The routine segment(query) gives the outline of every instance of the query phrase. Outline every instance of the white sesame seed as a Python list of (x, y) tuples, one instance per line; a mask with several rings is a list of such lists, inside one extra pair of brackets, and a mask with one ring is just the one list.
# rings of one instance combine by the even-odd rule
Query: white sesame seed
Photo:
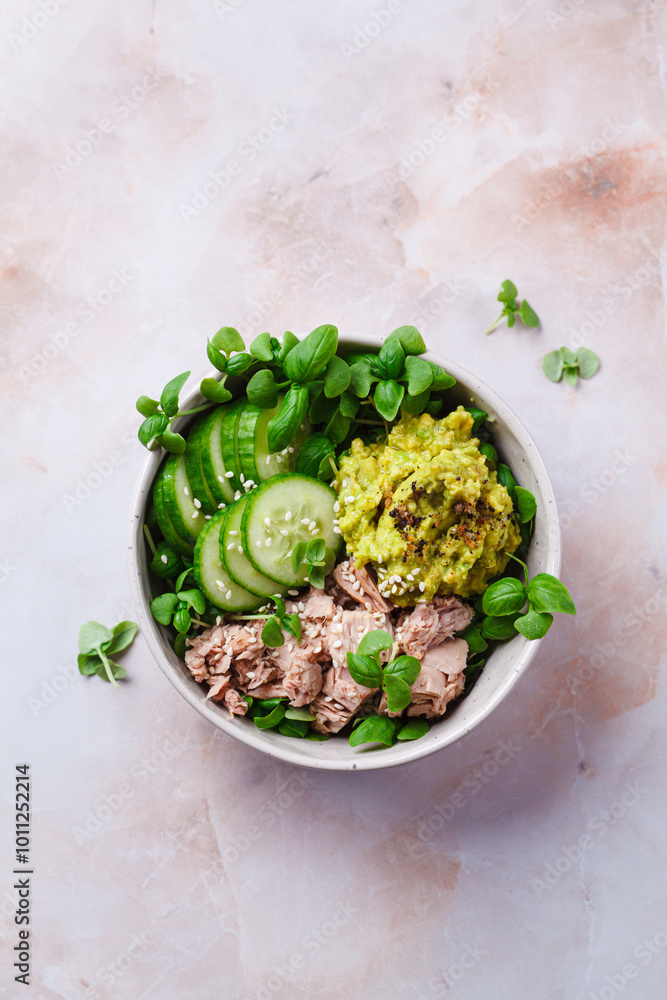
[(162, 562), (162, 563), (167, 564), (168, 562), (168, 558), (166, 554), (162, 554), (160, 558)]
[(238, 531), (234, 530), (230, 530), (229, 533), (229, 535), (233, 537), (237, 537), (238, 535)]
[(421, 567), (416, 567), (418, 568), (413, 568), (412, 571), (413, 575), (417, 575), (421, 570)]
[(226, 600), (231, 600), (232, 596), (232, 592), (230, 589), (226, 594)]
[(333, 509), (335, 513), (336, 513), (340, 512), (340, 503), (341, 502), (337, 501), (334, 504)]
[(298, 610), (299, 612), (303, 612), (305, 609), (305, 604), (302, 602), (298, 602), (298, 606), (297, 604)]
[(198, 517), (199, 516), (199, 512), (200, 511), (196, 510), (192, 513), (192, 519), (194, 519)]
[(275, 457), (278, 464), (282, 464), (282, 456), (278, 454), (276, 454)]
[(342, 534), (342, 532), (340, 528), (336, 526), (334, 526), (332, 530), (333, 530), (333, 533), (338, 534)]
[(243, 473), (241, 473), (239, 477), (241, 483), (244, 483), (245, 481), (245, 477)]
[(426, 585), (424, 581), (420, 581), (419, 584), (419, 589), (422, 593), (425, 591), (426, 587)]
[(187, 496), (189, 496), (189, 489), (186, 485), (183, 489), (184, 494)]
[(345, 502), (347, 503), (353, 503), (355, 498), (353, 494), (350, 494), (345, 497)]
[(218, 509), (224, 509), (226, 508), (226, 504), (224, 503), (219, 503), (218, 505)]
[(223, 581), (216, 579), (216, 585), (222, 590), (226, 590), (226, 586), (223, 582)]
[(196, 508), (199, 509), (201, 508), (201, 501), (196, 498), (193, 498), (193, 501)]
[(280, 535), (282, 536), (286, 536), (290, 533), (285, 529), (281, 529), (280, 531)]
[(292, 517), (292, 513), (291, 511), (287, 511), (284, 516), (284, 520), (288, 522), (290, 521)]
[(227, 551), (232, 551), (236, 546), (237, 545), (233, 542), (229, 544), (228, 544), (226, 548), (227, 548)]
[(322, 647), (323, 646), (319, 645), (314, 649), (314, 653), (316, 654), (320, 654), (318, 653), (322, 652)]
[(262, 546), (262, 542), (261, 540), (257, 540), (256, 545), (256, 547), (261, 548)]
[(212, 515), (207, 514), (203, 516), (206, 520), (210, 520), (212, 517)]
[(298, 596), (299, 591), (294, 589), (290, 589), (287, 593), (291, 596)]
[(220, 483), (223, 483), (225, 478), (220, 475), (219, 476), (218, 474), (217, 479)]
[(348, 483), (348, 481), (347, 479), (343, 479), (342, 482), (342, 488), (346, 487)]
[(245, 485), (247, 489), (248, 488), (254, 486), (254, 480), (250, 479), (249, 479), (245, 481)]
[(253, 671), (249, 671), (246, 673), (246, 677), (250, 679), (254, 679), (255, 675), (255, 672)]
[(271, 520), (268, 516), (264, 518), (264, 522), (267, 527), (270, 527), (271, 523)]
[(305, 518), (301, 519), (301, 524), (305, 525), (309, 525), (310, 523), (310, 519), (308, 518)]
[(332, 648), (336, 649), (341, 647), (342, 645), (342, 640), (337, 640), (332, 644)]
[(243, 554), (243, 548), (240, 544), (237, 548), (238, 552), (241, 554)]
[(381, 554), (377, 557), (377, 561), (379, 565), (382, 565), (383, 561), (383, 557)]
[(269, 465), (271, 460), (271, 456), (269, 453), (266, 458), (266, 465)]
[(220, 625), (222, 620), (221, 616), (216, 616), (215, 623), (216, 625)]
[(343, 625), (340, 623), (334, 623), (332, 626), (332, 631), (333, 631), (337, 633), (342, 633), (343, 629)]
[(286, 449), (289, 454), (294, 454), (294, 447), (290, 446)]
[(324, 699), (325, 702), (329, 703), (333, 701), (333, 700), (332, 696), (325, 696)]
[(225, 478), (231, 479), (234, 475), (234, 472), (232, 471), (227, 471), (225, 474)]
[(266, 539), (265, 543), (266, 547), (270, 547), (272, 543), (272, 539), (270, 537)]
[(394, 583), (391, 588), (391, 592), (392, 594), (396, 594), (397, 592), (397, 587)]

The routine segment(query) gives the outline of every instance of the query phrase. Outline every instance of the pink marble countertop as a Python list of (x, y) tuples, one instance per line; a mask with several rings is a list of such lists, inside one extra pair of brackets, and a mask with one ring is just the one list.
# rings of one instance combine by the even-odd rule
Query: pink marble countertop
[[(2, 12), (2, 324), (3, 527), (0, 569), (3, 604), (0, 997), (45, 1000), (244, 1000), (336, 998), (355, 1000), (663, 1000), (667, 978), (665, 695), (659, 664), (667, 598), (665, 555), (665, 353), (663, 283), (667, 205), (665, 65), (666, 7), (648, 0), (564, 0), (313, 2), (5, 0)], [(125, 557), (128, 504), (141, 461), (134, 400), (188, 367), (197, 379), (208, 371), (204, 340), (221, 325), (302, 333), (323, 322), (376, 335), (415, 322), (433, 348), (482, 376), (515, 409), (538, 443), (557, 491), (564, 541), (563, 577), (580, 607), (578, 617), (558, 620), (526, 676), (494, 715), (461, 742), (423, 761), (385, 772), (341, 775), (292, 769), (221, 736), (176, 695), (139, 638), (125, 661), (130, 676), (118, 691), (76, 672), (76, 635), (82, 621), (133, 618)], [(33, 769), (31, 976), (28, 988), (14, 981), (14, 767), (25, 760)], [(599, 374), (574, 388), (549, 382), (539, 369), (543, 354), (564, 344), (592, 347), (603, 360)], [(542, 327), (484, 334), (501, 279), (512, 278), (541, 315)]]

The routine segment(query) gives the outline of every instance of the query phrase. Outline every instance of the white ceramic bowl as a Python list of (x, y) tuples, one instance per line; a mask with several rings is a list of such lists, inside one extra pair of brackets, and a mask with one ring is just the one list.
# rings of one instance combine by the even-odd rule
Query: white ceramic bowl
[[(519, 635), (495, 648), (471, 693), (433, 725), (426, 736), (413, 742), (397, 743), (394, 747), (372, 750), (350, 747), (346, 738), (331, 737), (325, 742), (308, 741), (285, 737), (276, 732), (259, 730), (250, 720), (231, 717), (224, 707), (206, 699), (207, 688), (196, 683), (174, 652), (167, 630), (156, 622), (150, 611), (150, 601), (156, 594), (147, 567), (147, 554), (142, 528), (154, 478), (164, 456), (161, 450), (147, 454), (133, 498), (129, 542), (129, 560), (132, 590), (139, 625), (160, 668), (188, 703), (219, 729), (255, 749), (295, 765), (338, 771), (369, 770), (395, 766), (430, 754), (455, 742), (482, 722), (508, 695), (536, 654), (540, 640), (527, 640)], [(531, 576), (541, 571), (559, 576), (561, 554), (560, 533), (554, 495), (544, 464), (532, 439), (517, 417), (498, 395), (480, 380), (448, 358), (429, 352), (425, 357), (441, 366), (457, 379), (457, 386), (451, 391), (457, 404), (469, 405), (471, 399), (494, 418), (494, 442), (520, 484), (534, 493), (538, 507), (528, 561)], [(348, 336), (340, 340), (340, 347), (350, 349), (378, 348), (382, 341), (370, 337)], [(183, 404), (186, 409), (195, 406), (204, 400), (195, 392)], [(188, 418), (183, 418), (182, 425), (187, 426)]]

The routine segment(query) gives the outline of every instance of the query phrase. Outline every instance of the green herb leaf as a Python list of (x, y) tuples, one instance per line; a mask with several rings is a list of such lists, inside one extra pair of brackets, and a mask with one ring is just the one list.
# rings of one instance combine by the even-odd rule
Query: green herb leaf
[(266, 646), (274, 648), (284, 645), (285, 641), (284, 635), (278, 619), (274, 616), (270, 616), (267, 620), (261, 632), (261, 640)]
[(379, 353), (376, 362), (378, 373), (382, 379), (398, 379), (404, 371), (406, 355), (399, 340), (395, 338), (386, 340)]
[(397, 737), (399, 741), (405, 741), (418, 739), (426, 735), (430, 728), (428, 722), (424, 719), (412, 718), (403, 725), (399, 732)]
[(497, 452), (494, 446), (488, 442), (483, 442), (479, 448), (480, 453), (484, 455), (488, 462), (496, 462), (498, 458)]
[(397, 339), (400, 343), (406, 355), (419, 355), (426, 352), (426, 346), (422, 337), (418, 330), (413, 326), (403, 326), (396, 329), (389, 334), (387, 341), (393, 339)]
[(471, 623), (464, 631), (460, 633), (460, 637), (466, 640), (470, 651), (475, 654), (483, 652), (488, 648), (488, 644), (482, 635), (481, 628), (479, 623)]
[(223, 352), (228, 356), (233, 352), (244, 351), (245, 345), (243, 339), (238, 331), (232, 327), (221, 327), (211, 339), (211, 342), (214, 347)]
[(188, 575), (193, 574), (193, 570), (192, 566), (188, 566), (180, 573), (177, 579), (175, 586), (175, 591), (181, 590), (184, 582)]
[(504, 280), (501, 284), (501, 289), (497, 297), (498, 301), (508, 304), (511, 304), (517, 297), (518, 291), (515, 285), (509, 280)]
[(433, 381), (431, 387), (432, 391), (439, 391), (447, 389), (455, 385), (456, 383), (456, 379), (438, 366), (431, 362), (428, 362), (432, 369), (433, 373)]
[(207, 399), (216, 403), (222, 403), (226, 402), (232, 398), (231, 393), (225, 387), (223, 381), (218, 382), (214, 377), (207, 377), (200, 382), (200, 393)]
[(421, 671), (421, 662), (415, 657), (407, 655), (401, 655), (392, 661), (385, 667), (384, 676), (396, 676), (401, 678), (408, 685), (413, 685)]
[(600, 362), (598, 357), (594, 352), (589, 349), (584, 347), (580, 347), (577, 352), (576, 356), (580, 375), (583, 379), (587, 379), (593, 376), (598, 370), (600, 366)]
[(527, 614), (516, 619), (515, 624), (515, 629), (527, 638), (533, 640), (543, 637), (548, 631), (553, 621), (553, 615), (549, 613), (540, 613), (531, 608)]
[(339, 406), (341, 415), (347, 418), (354, 418), (358, 412), (361, 402), (348, 388), (341, 396)]
[(325, 571), (322, 567), (316, 566), (309, 567), (308, 576), (308, 582), (314, 587), (318, 589), (323, 589), (325, 582)]
[[(309, 418), (313, 424), (328, 423), (335, 414), (339, 408), (339, 403), (337, 399), (328, 399), (323, 395), (319, 395), (312, 400), (309, 410)], [(309, 387), (313, 385), (313, 383), (309, 383)]]
[(521, 304), (520, 311), (521, 319), (525, 326), (532, 328), (538, 327), (540, 323), (539, 317), (528, 303), (526, 299), (524, 299)]
[(291, 563), (293, 572), (296, 576), (304, 562), (306, 547), (306, 543), (303, 541), (298, 541), (292, 549), (291, 558)]
[(284, 718), (287, 706), (284, 702), (281, 702), (266, 715), (262, 716), (255, 716), (253, 721), (258, 728), (263, 729), (271, 729), (278, 725)]
[(377, 384), (374, 395), (374, 403), (377, 410), (386, 421), (393, 421), (396, 416), (405, 392), (404, 387), (392, 380), (381, 381)]
[(390, 712), (401, 712), (409, 705), (412, 699), (412, 693), (409, 684), (400, 677), (393, 674), (388, 674), (386, 670), (383, 677), (383, 687), (387, 695), (387, 707)]
[(112, 638), (109, 643), (104, 645), (104, 651), (110, 656), (115, 655), (129, 647), (133, 641), (138, 631), (138, 627), (137, 623), (130, 621), (124, 621), (115, 626), (112, 634)]
[(98, 654), (92, 653), (79, 653), (77, 660), (79, 670), (82, 675), (87, 676), (91, 676), (97, 673), (99, 667), (103, 666), (103, 663)]
[(308, 732), (309, 724), (303, 721), (297, 721), (285, 718), (278, 726), (278, 730), (282, 735), (294, 738), (304, 738)]
[(248, 349), (251, 355), (257, 360), (265, 362), (273, 362), (273, 352), (270, 333), (266, 332), (261, 334), (253, 340)]
[(167, 383), (162, 392), (160, 402), (163, 412), (169, 417), (174, 417), (178, 410), (178, 398), (181, 390), (192, 372), (187, 371), (172, 379)]
[(212, 365), (220, 371), (225, 373), (227, 365), (227, 360), (225, 355), (212, 344), (210, 340), (207, 343), (207, 356)]
[(276, 606), (276, 614), (279, 619), (283, 618), (286, 613), (286, 606), (283, 600), (280, 595), (277, 594), (273, 596), (273, 600)]
[(491, 584), (483, 594), (483, 610), (486, 615), (495, 617), (509, 615), (515, 612), (520, 612), (526, 603), (527, 595), (525, 586), (518, 580), (512, 577), (505, 577)]
[(163, 625), (168, 625), (171, 621), (171, 619), (178, 603), (178, 599), (175, 593), (168, 592), (155, 598), (151, 603), (151, 611), (155, 619)]
[(353, 679), (357, 683), (369, 688), (378, 688), (382, 681), (382, 670), (376, 660), (371, 656), (348, 652), (347, 655), (347, 663), (348, 669)]
[(367, 633), (360, 641), (357, 649), (357, 653), (363, 655), (371, 656), (377, 659), (381, 652), (392, 647), (394, 641), (392, 635), (381, 629), (374, 629)]
[(249, 352), (242, 352), (231, 356), (228, 361), (227, 366), (227, 371), (229, 375), (235, 376), (239, 376), (245, 373), (255, 363), (255, 359)]
[(299, 343), (299, 339), (290, 331), (286, 331), (284, 335), (280, 351), (278, 357), (278, 359), (282, 364), (289, 352)]
[(289, 633), (296, 638), (297, 642), (301, 641), (302, 633), (301, 622), (298, 613), (290, 613), (282, 617), (281, 622), (284, 629)]
[(527, 523), (534, 517), (537, 509), (537, 504), (535, 496), (528, 490), (517, 485), (515, 489), (516, 504), (515, 505), (520, 523)]
[(564, 366), (562, 357), (559, 350), (555, 350), (545, 355), (542, 361), (542, 369), (549, 379), (554, 382), (558, 382), (561, 380)]
[(367, 718), (358, 726), (354, 729), (349, 738), (350, 745), (354, 747), (367, 743), (378, 742), (390, 746), (395, 742), (397, 725), (395, 721), (387, 717), (374, 715)]
[(310, 731), (305, 737), (307, 740), (323, 742), (328, 740), (328, 736), (327, 734), (314, 731)]
[(139, 429), (138, 434), (139, 440), (145, 447), (149, 447), (150, 443), (167, 428), (169, 422), (168, 417), (163, 414), (157, 414), (144, 420)]
[(80, 628), (78, 641), (80, 653), (86, 653), (93, 652), (104, 643), (110, 642), (113, 637), (113, 632), (100, 623), (93, 621), (89, 621)]
[(434, 380), (434, 372), (431, 366), (423, 359), (417, 356), (408, 356), (405, 360), (405, 370), (408, 376), (408, 391), (411, 396), (417, 396), (429, 390)]
[(349, 365), (340, 357), (334, 355), (328, 363), (325, 370), (324, 389), (324, 393), (325, 397), (331, 399), (339, 396), (347, 389), (350, 384), (351, 378), (351, 370)]
[(310, 710), (306, 707), (298, 707), (290, 706), (286, 709), (285, 718), (297, 721), (304, 721), (310, 723), (316, 721), (316, 716), (310, 712)]
[(161, 578), (167, 579), (175, 576), (178, 572), (181, 565), (180, 555), (167, 543), (163, 541), (157, 544), (155, 553), (149, 567), (152, 573)]
[(491, 616), (485, 617), (481, 624), (482, 635), (488, 640), (504, 641), (513, 638), (516, 633), (514, 626), (514, 622), (519, 616), (517, 613), (499, 617)]
[(284, 361), (284, 371), (288, 378), (296, 382), (302, 383), (314, 379), (323, 372), (331, 359), (336, 353), (338, 342), (338, 329), (332, 325), (324, 325), (315, 329), (290, 351)]
[(167, 427), (156, 439), (157, 443), (161, 445), (165, 450), (173, 454), (184, 454), (186, 447), (186, 441), (184, 437), (178, 433), (173, 431)]
[(577, 366), (577, 358), (574, 352), (567, 346), (561, 347), (559, 352), (561, 357), (563, 361), (566, 366)]
[(466, 411), (473, 417), (472, 433), (476, 433), (484, 422), (488, 415), (486, 412), (478, 408), (472, 407), (465, 407)]
[(326, 544), (324, 538), (318, 537), (309, 541), (306, 548), (305, 557), (306, 561), (310, 564), (324, 564), (326, 553)]
[(328, 437), (322, 433), (316, 433), (309, 437), (297, 455), (296, 472), (317, 478), (322, 461), (335, 454), (334, 446)]
[(339, 445), (345, 438), (349, 432), (351, 424), (351, 420), (343, 415), (338, 408), (325, 427), (325, 433), (332, 441), (335, 445)]
[(174, 643), (174, 650), (179, 659), (184, 659), (185, 654), (186, 650), (186, 637), (179, 633), (176, 637)]
[(517, 485), (512, 473), (508, 466), (502, 463), (499, 463), (497, 469), (497, 481), (506, 488), (510, 497), (514, 504), (516, 496), (515, 490)]
[(261, 369), (252, 376), (247, 385), (246, 391), (248, 399), (251, 403), (264, 409), (271, 409), (275, 407), (277, 403), (278, 395), (273, 373), (267, 369)]
[(528, 598), (536, 611), (545, 613), (554, 612), (576, 615), (576, 607), (572, 598), (564, 584), (556, 577), (547, 573), (539, 573), (528, 583)]
[(190, 630), (192, 622), (191, 621), (191, 615), (186, 607), (181, 607), (176, 610), (173, 619), (173, 624), (179, 633), (184, 634)]
[(195, 588), (184, 591), (179, 591), (177, 594), (178, 599), (186, 603), (188, 607), (192, 607), (199, 615), (204, 614), (206, 606), (206, 600), (200, 590)]
[(300, 428), (308, 412), (309, 404), (308, 389), (301, 385), (292, 385), (283, 399), (279, 412), (268, 423), (268, 447), (271, 452), (279, 452), (290, 445), (293, 439)]
[(403, 412), (413, 415), (418, 415), (424, 412), (428, 405), (430, 397), (430, 390), (427, 390), (415, 396), (409, 394), (405, 394), (401, 403), (401, 408)]
[(566, 366), (564, 370), (564, 376), (566, 383), (572, 386), (576, 385), (578, 378), (578, 369), (574, 366), (570, 367)]
[(351, 377), (349, 387), (350, 391), (356, 396), (361, 399), (367, 398), (370, 392), (372, 381), (372, 377), (370, 365), (363, 361), (358, 361), (350, 366), (350, 371)]
[(140, 414), (147, 418), (156, 415), (159, 410), (159, 402), (145, 395), (141, 395), (136, 402), (136, 408)]

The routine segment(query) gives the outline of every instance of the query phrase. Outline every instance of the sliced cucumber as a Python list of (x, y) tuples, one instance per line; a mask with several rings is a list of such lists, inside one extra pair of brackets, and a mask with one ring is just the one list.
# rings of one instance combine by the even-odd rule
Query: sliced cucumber
[(170, 455), (165, 465), (162, 475), (162, 498), (166, 512), (176, 531), (183, 538), (190, 538), (194, 542), (205, 524), (204, 511), (195, 504), (185, 467), (185, 455)]
[(253, 612), (265, 603), (266, 599), (250, 593), (235, 583), (228, 575), (220, 560), (220, 534), (228, 511), (221, 511), (208, 521), (198, 537), (193, 556), (193, 571), (195, 579), (200, 589), (215, 606), (227, 611), (244, 612)]
[(268, 448), (268, 425), (273, 416), (278, 413), (282, 400), (279, 395), (277, 406), (272, 409), (262, 409), (248, 402), (241, 414), (237, 428), (238, 454), (241, 469), (245, 480), (258, 484), (280, 474), (292, 471), (296, 468), (296, 460), (298, 452), (311, 432), (311, 426), (308, 420), (304, 422), (291, 445), (279, 453), (271, 453)]
[(228, 406), (220, 406), (207, 415), (200, 446), (200, 455), (203, 474), (209, 489), (218, 507), (221, 502), (226, 504), (233, 501), (235, 491), (230, 481), (231, 477), (226, 476), (227, 470), (223, 457), (221, 443), (221, 428)]
[(187, 436), (187, 444), (185, 452), (185, 469), (192, 491), (193, 497), (197, 497), (201, 502), (203, 511), (208, 514), (215, 514), (218, 509), (218, 503), (215, 499), (209, 487), (203, 468), (201, 457), (202, 443), (207, 434), (207, 426), (208, 414), (204, 414), (195, 421)]
[(289, 473), (275, 477), (248, 494), (242, 519), (243, 548), (258, 572), (287, 587), (302, 586), (306, 572), (305, 567), (295, 576), (291, 563), (291, 551), (298, 541), (307, 542), (316, 537), (322, 537), (326, 543), (328, 568), (332, 567), (342, 541), (341, 535), (334, 532), (334, 505), (338, 498), (336, 493), (326, 484), (301, 474)]
[(164, 467), (158, 474), (153, 484), (153, 506), (159, 528), (166, 541), (177, 551), (184, 555), (192, 555), (193, 544), (189, 537), (182, 538), (175, 529), (165, 509), (162, 492)]
[(238, 450), (238, 426), (243, 410), (248, 404), (247, 400), (239, 399), (228, 406), (221, 425), (220, 438), (222, 453), (222, 458), (227, 472), (233, 472), (233, 476), (229, 477), (229, 483), (232, 488), (233, 494), (237, 491), (242, 491), (241, 471)]
[(258, 572), (245, 553), (242, 543), (242, 530), (241, 526), (243, 511), (250, 496), (244, 495), (229, 508), (223, 527), (220, 533), (220, 554), (221, 560), (229, 576), (239, 585), (251, 592), (265, 598), (280, 593), (284, 593), (286, 588), (268, 577)]

